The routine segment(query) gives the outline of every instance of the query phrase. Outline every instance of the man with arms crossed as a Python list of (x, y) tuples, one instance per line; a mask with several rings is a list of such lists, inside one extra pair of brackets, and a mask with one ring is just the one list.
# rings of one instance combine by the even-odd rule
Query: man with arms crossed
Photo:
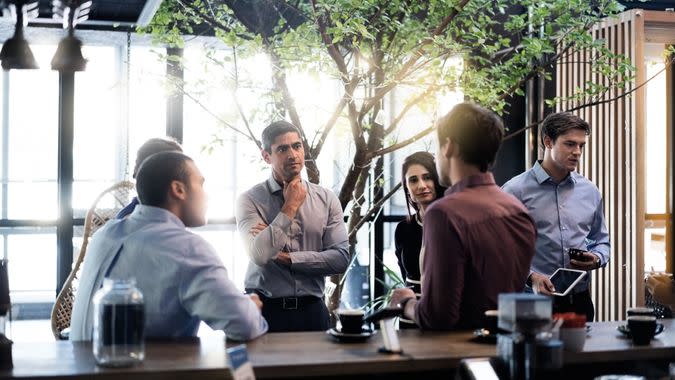
[(452, 111), (438, 122), (437, 129), (438, 144), (437, 163), (441, 185), (449, 186), (444, 196), (433, 203), (425, 214), (423, 230), (422, 287), (422, 296), (418, 302), (412, 290), (407, 288), (395, 289), (390, 304), (403, 306), (405, 317), (413, 320), (423, 329), (442, 330), (475, 328), (482, 326), (485, 310), (497, 309), (498, 293), (522, 291), (534, 251), (535, 227), (525, 208), (512, 196), (504, 192), (495, 184), (493, 176), (488, 170), (495, 158), (504, 134), (502, 121), (492, 112), (470, 103), (463, 103), (454, 107)]
[(139, 289), (144, 295), (146, 320), (144, 333), (149, 337), (183, 337), (196, 335), (200, 320), (206, 322), (211, 328), (224, 331), (228, 338), (239, 340), (252, 339), (267, 332), (267, 324), (260, 312), (261, 303), (257, 296), (245, 296), (228, 278), (227, 271), (211, 245), (198, 235), (187, 231), (186, 227), (204, 226), (207, 199), (203, 189), (204, 178), (192, 160), (180, 152), (163, 152), (152, 155), (143, 162), (138, 173), (136, 186), (140, 203), (129, 217), (109, 222), (94, 235), (89, 246), (73, 308), (70, 340), (90, 340), (92, 336), (93, 311), (92, 300), (94, 293), (101, 287), (104, 277), (123, 279), (135, 278)]
[[(504, 185), (503, 189), (518, 198), (527, 208), (537, 227), (536, 252), (527, 283), (536, 292), (550, 295), (555, 289), (549, 278), (557, 268), (569, 268), (590, 271), (606, 266), (610, 258), (610, 242), (604, 219), (602, 197), (595, 185), (576, 171), (591, 128), (585, 121), (570, 113), (556, 113), (548, 116), (541, 125), (541, 141), (545, 148), (543, 161), (539, 161), (529, 170), (513, 178)], [(588, 321), (593, 321), (595, 313), (589, 290), (590, 278), (589, 274), (565, 297), (555, 296), (553, 302), (553, 312), (574, 312), (586, 315)], [(570, 259), (567, 251), (572, 248), (584, 251), (580, 259)]]
[(339, 201), (332, 191), (300, 179), (300, 174), (304, 166), (304, 149), (300, 134), (296, 127), (286, 121), (277, 121), (266, 127), (262, 134), (263, 149), (261, 153), (264, 160), (271, 166), (272, 172), (269, 178), (241, 195), (237, 202), (236, 216), (238, 229), (245, 244), (250, 260), (245, 282), (246, 290), (259, 294), (265, 305), (262, 312), (270, 326), (270, 331), (314, 331), (329, 329), (329, 315), (323, 299), (325, 276), (345, 272), (350, 261), (347, 234)]

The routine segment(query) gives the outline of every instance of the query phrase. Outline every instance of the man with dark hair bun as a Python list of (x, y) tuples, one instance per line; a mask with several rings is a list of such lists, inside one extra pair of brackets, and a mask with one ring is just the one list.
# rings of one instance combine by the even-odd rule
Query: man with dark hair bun
[[(133, 174), (133, 178), (136, 178), (139, 169), (144, 160), (150, 156), (156, 153), (168, 151), (183, 152), (182, 148), (178, 142), (170, 138), (152, 138), (148, 140), (138, 149)], [(129, 204), (119, 211), (115, 218), (120, 219), (126, 217), (133, 212), (134, 208), (139, 204), (138, 198), (134, 197)]]
[(105, 277), (122, 279), (135, 278), (139, 289), (143, 293), (145, 302), (145, 336), (158, 338), (196, 336), (200, 320), (217, 330), (223, 330), (228, 337), (237, 340), (250, 340), (266, 332), (268, 327), (260, 312), (262, 305), (257, 295), (246, 296), (229, 280), (227, 271), (212, 246), (199, 236), (185, 229), (204, 225), (207, 199), (203, 188), (204, 178), (192, 159), (179, 152), (161, 152), (152, 155), (142, 162), (137, 175), (137, 187), (140, 203), (128, 218), (111, 221), (95, 233), (89, 246), (73, 308), (70, 340), (91, 340), (93, 327), (92, 300), (95, 291), (99, 289)]

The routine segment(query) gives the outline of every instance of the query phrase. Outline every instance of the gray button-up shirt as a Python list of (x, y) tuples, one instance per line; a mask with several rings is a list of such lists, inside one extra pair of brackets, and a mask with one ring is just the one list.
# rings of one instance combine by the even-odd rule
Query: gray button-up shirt
[[(307, 196), (293, 220), (281, 211), (284, 201), (282, 187), (271, 177), (267, 180), (257, 185), (240, 196), (237, 202), (236, 213), (237, 226), (250, 259), (245, 281), (246, 290), (257, 290), (268, 297), (323, 296), (325, 276), (345, 272), (350, 261), (348, 240), (341, 207), (339, 201), (333, 192), (327, 189), (303, 180), (303, 184), (307, 190)], [(280, 251), (289, 252), (292, 263), (289, 269), (273, 260)], [(255, 237), (249, 230), (258, 223), (265, 223), (268, 227)]]

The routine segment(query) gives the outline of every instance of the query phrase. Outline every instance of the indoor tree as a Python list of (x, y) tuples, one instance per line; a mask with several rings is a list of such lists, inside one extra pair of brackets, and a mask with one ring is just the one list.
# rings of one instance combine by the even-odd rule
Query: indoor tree
[[(628, 91), (634, 69), (625, 58), (611, 53), (603, 40), (593, 39), (590, 30), (599, 20), (620, 12), (621, 6), (614, 0), (246, 0), (166, 0), (147, 29), (161, 44), (181, 47), (190, 35), (213, 34), (240, 56), (263, 52), (268, 56), (271, 67), (269, 98), (273, 107), (265, 109), (266, 119), (287, 118), (300, 129), (305, 148), (308, 179), (318, 184), (320, 175), (316, 162), (328, 137), (342, 124), (350, 131), (350, 163), (345, 173), (338, 197), (347, 214), (351, 246), (356, 244), (356, 231), (378, 211), (383, 203), (399, 186), (384, 194), (383, 157), (423, 138), (433, 130), (433, 123), (420, 126), (407, 135), (402, 127), (413, 110), (435, 115), (439, 95), (459, 90), (465, 98), (500, 113), (508, 112), (509, 100), (522, 94), (526, 81), (541, 77), (548, 78), (557, 59), (575, 49), (585, 49), (594, 53), (587, 64), (594, 77), (605, 79), (594, 83), (610, 83), (621, 93)], [(339, 83), (340, 96), (315, 134), (309, 134), (288, 82), (289, 72), (298, 70), (329, 76)], [(595, 103), (607, 95), (609, 87), (590, 83), (571, 96), (580, 103)], [(239, 106), (238, 122), (224, 124), (261, 146), (244, 110)], [(394, 93), (405, 94), (401, 105), (393, 109), (386, 100)], [(331, 296), (330, 309), (338, 307), (340, 290)], [(528, 127), (512, 126), (509, 132), (512, 136)], [(189, 95), (182, 84), (175, 85)]]

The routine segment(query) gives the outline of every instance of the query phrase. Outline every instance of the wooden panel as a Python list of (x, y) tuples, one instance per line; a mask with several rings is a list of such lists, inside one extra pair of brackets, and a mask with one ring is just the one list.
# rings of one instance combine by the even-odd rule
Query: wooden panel
[[(665, 229), (666, 227), (666, 270), (673, 273), (672, 246), (673, 237), (672, 230), (672, 216), (673, 178), (669, 175), (670, 179), (667, 183), (666, 193), (668, 197), (666, 204), (666, 211), (667, 215)], [(666, 173), (672, 173), (673, 168), (672, 163), (673, 156), (672, 151), (673, 148), (672, 143), (673, 133), (672, 129), (673, 123), (673, 85), (666, 85), (666, 120), (667, 130), (666, 169)], [(673, 84), (673, 75), (672, 64), (666, 68), (666, 84)]]
[[(643, 247), (644, 207), (643, 178), (638, 174), (643, 172), (644, 160), (642, 145), (644, 140), (644, 90), (638, 90), (630, 96), (619, 97), (633, 88), (635, 81), (622, 89), (614, 89), (598, 99), (584, 99), (585, 104), (595, 101), (600, 103), (574, 112), (589, 122), (592, 130), (579, 170), (597, 186), (603, 197), (605, 218), (612, 245), (611, 259), (607, 267), (592, 274), (592, 292), (598, 320), (612, 320), (623, 319), (626, 308), (643, 303)], [(644, 82), (643, 54), (644, 24), (641, 10), (631, 10), (611, 19), (607, 19), (592, 30), (593, 38), (605, 41), (608, 48), (613, 52), (626, 55), (637, 69), (635, 82), (640, 83)], [(596, 52), (579, 51), (569, 55), (579, 59), (561, 59), (558, 72), (563, 73), (558, 79), (558, 96), (571, 96), (575, 87), (585, 88), (589, 81), (608, 86), (612, 84), (596, 74), (590, 74), (590, 60)], [(560, 105), (559, 110), (565, 110), (577, 105), (571, 102)]]
[(642, 10), (638, 11), (643, 15), (644, 21), (646, 25), (653, 24), (670, 24), (671, 29), (674, 23), (675, 25), (675, 12), (668, 12), (656, 11)]
[[(646, 192), (645, 191), (645, 175), (635, 175), (636, 197), (636, 241), (640, 244), (637, 250), (636, 261), (636, 267), (634, 272), (636, 289), (636, 303), (640, 305), (644, 305), (644, 231), (645, 225), (644, 221)], [(635, 159), (634, 163), (637, 173), (645, 173), (645, 148), (644, 144), (645, 128), (645, 86), (641, 86), (635, 93), (635, 129), (636, 135), (634, 141), (634, 145)], [(633, 61), (637, 69), (636, 74), (636, 83), (641, 84), (645, 82), (646, 78), (646, 70), (644, 62), (644, 47), (645, 41), (643, 12), (637, 12), (635, 19), (635, 38), (634, 42), (635, 50)]]

